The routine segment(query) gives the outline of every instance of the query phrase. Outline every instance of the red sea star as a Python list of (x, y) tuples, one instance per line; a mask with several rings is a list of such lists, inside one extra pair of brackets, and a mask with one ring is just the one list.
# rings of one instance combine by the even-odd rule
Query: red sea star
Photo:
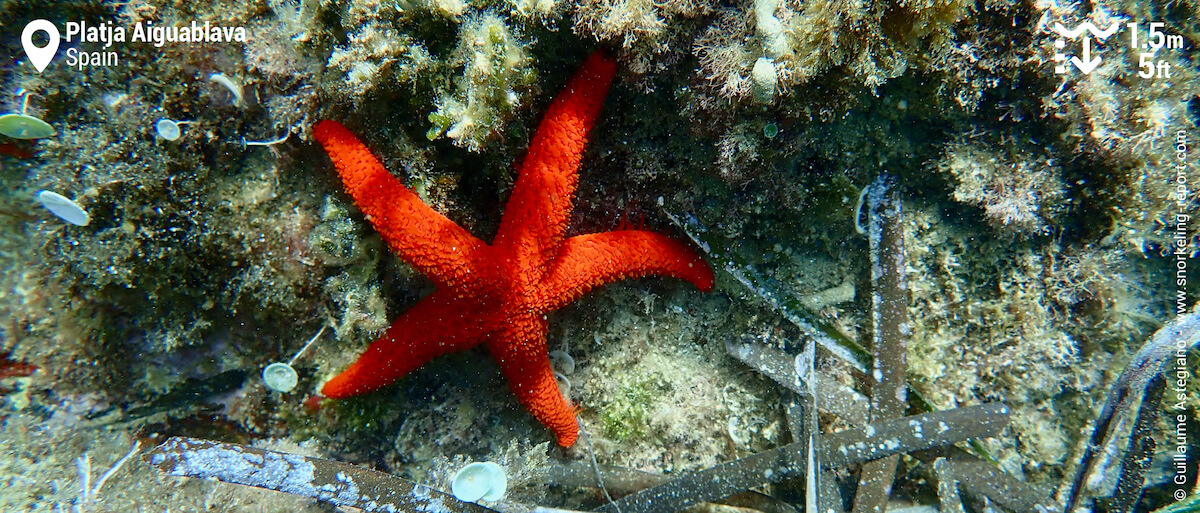
[(404, 313), (350, 367), (323, 385), (322, 393), (329, 398), (342, 398), (372, 391), (391, 383), (435, 357), (485, 342), (520, 403), (556, 434), (558, 444), (566, 448), (576, 442), (578, 427), (572, 408), (559, 391), (546, 353), (547, 313), (568, 304), (591, 289), (618, 279), (656, 274), (686, 279), (705, 292), (712, 289), (714, 277), (708, 265), (689, 248), (660, 234), (635, 230), (615, 231), (564, 238), (588, 131), (594, 124), (615, 73), (616, 62), (599, 51), (590, 56), (551, 105), (532, 140), (493, 243), (489, 246), (428, 206), (390, 174), (370, 151), (338, 122), (323, 120), (314, 127), (314, 137), (326, 150), (351, 197), (395, 253), (435, 282), (437, 290)]

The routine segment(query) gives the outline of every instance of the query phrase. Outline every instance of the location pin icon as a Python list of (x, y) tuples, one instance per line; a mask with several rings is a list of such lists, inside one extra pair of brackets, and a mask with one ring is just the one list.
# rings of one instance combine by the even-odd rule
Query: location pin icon
[[(56, 26), (50, 21), (43, 19), (37, 19), (28, 23), (23, 30), (21, 39), (24, 50), (29, 59), (39, 73), (44, 70), (55, 56), (60, 43), (60, 35)], [(33, 44), (32, 35), (39, 31), (47, 32), (48, 44), (42, 48)]]

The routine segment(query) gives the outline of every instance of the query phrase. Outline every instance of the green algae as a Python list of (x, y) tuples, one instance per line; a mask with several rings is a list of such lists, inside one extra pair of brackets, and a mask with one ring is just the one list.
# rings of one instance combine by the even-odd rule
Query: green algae
[(653, 402), (660, 393), (662, 386), (649, 379), (641, 379), (611, 393), (610, 402), (604, 406), (600, 413), (603, 431), (606, 436), (618, 442), (633, 438), (644, 436), (648, 428), (648, 416), (647, 405)]

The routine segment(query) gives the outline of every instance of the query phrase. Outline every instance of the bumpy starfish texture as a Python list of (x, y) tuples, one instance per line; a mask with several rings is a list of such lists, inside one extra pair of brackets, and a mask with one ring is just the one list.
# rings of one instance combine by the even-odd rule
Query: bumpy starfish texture
[(343, 398), (372, 391), (391, 383), (439, 355), (485, 343), (521, 404), (556, 435), (558, 444), (567, 448), (576, 441), (578, 428), (572, 407), (559, 391), (548, 359), (546, 314), (568, 304), (595, 287), (624, 278), (657, 274), (685, 279), (704, 291), (712, 289), (714, 276), (705, 261), (683, 244), (657, 233), (629, 229), (564, 238), (587, 134), (594, 124), (615, 73), (615, 61), (599, 52), (591, 55), (551, 105), (532, 140), (493, 243), (486, 244), (428, 206), (387, 171), (380, 162), (352, 133), (335, 121), (323, 120), (314, 127), (314, 136), (329, 155), (347, 191), (393, 252), (434, 281), (437, 290), (397, 318), (383, 336), (371, 344), (355, 363), (325, 384), (321, 392), (329, 398)]

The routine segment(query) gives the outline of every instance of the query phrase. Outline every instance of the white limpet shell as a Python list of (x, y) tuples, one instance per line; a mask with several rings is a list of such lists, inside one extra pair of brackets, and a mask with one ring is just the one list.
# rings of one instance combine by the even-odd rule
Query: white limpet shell
[(298, 375), (292, 366), (286, 363), (279, 362), (275, 362), (264, 368), (262, 375), (265, 385), (271, 390), (283, 393), (288, 392), (295, 388), (298, 382)]
[(166, 118), (161, 118), (156, 122), (155, 127), (156, 132), (159, 137), (168, 141), (175, 141), (179, 139), (182, 134), (179, 122)]
[(241, 85), (236, 83), (224, 74), (220, 73), (215, 73), (210, 76), (210, 81), (218, 84), (226, 88), (234, 97), (234, 106), (241, 107), (243, 102), (244, 94)]
[(565, 375), (569, 375), (573, 374), (576, 368), (576, 363), (572, 357), (567, 352), (560, 350), (556, 350), (554, 351), (550, 351), (548, 355), (551, 361), (553, 369)]
[(506, 491), (507, 485), (507, 478), (502, 467), (494, 462), (478, 462), (467, 465), (457, 472), (453, 478), (451, 485), (452, 494), (459, 500), (465, 502), (476, 502), (480, 500), (493, 501), (500, 500)]
[(44, 207), (61, 219), (71, 224), (79, 226), (87, 226), (90, 222), (90, 216), (78, 203), (60, 194), (50, 191), (42, 190), (37, 193), (36, 198)]

